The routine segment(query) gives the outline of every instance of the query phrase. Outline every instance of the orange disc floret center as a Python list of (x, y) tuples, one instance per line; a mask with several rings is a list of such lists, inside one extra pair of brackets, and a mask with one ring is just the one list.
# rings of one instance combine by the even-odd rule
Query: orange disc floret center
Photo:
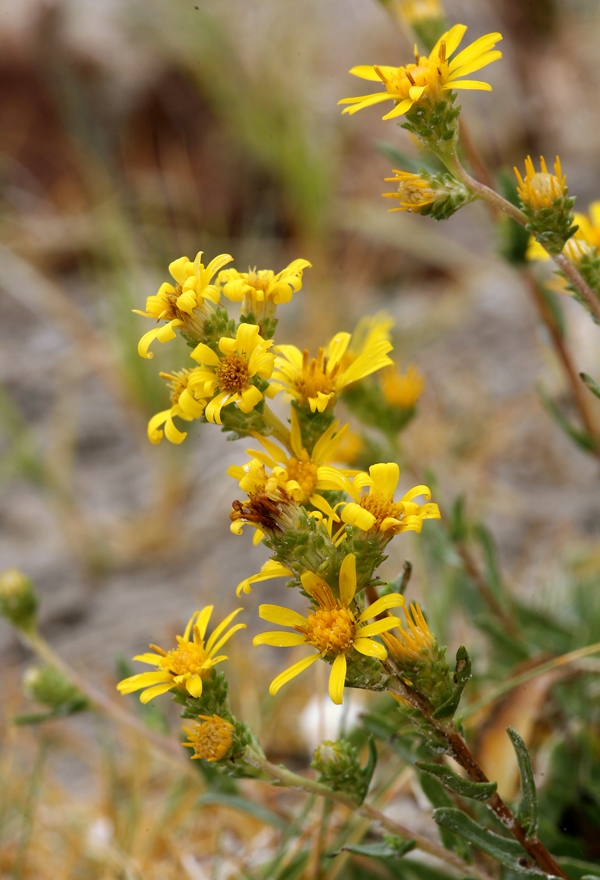
[(183, 642), (178, 649), (174, 649), (168, 652), (166, 656), (161, 659), (160, 663), (163, 668), (175, 677), (186, 675), (191, 675), (198, 674), (199, 669), (207, 657), (204, 647), (193, 642)]
[(339, 363), (332, 368), (328, 370), (328, 359), (324, 354), (324, 349), (320, 348), (317, 357), (309, 361), (309, 352), (304, 350), (301, 374), (296, 381), (296, 387), (305, 399), (317, 397), (318, 393), (329, 394), (335, 391), (336, 380), (340, 367)]
[(293, 457), (287, 461), (286, 469), (289, 480), (294, 480), (298, 482), (304, 494), (304, 499), (307, 499), (313, 492), (317, 482), (317, 465), (313, 463), (301, 461)]
[(196, 757), (210, 761), (216, 761), (222, 759), (230, 749), (233, 741), (234, 726), (229, 722), (215, 715), (199, 727), (192, 731), (190, 737), (192, 746)]
[(448, 78), (447, 67), (440, 59), (434, 58), (420, 57), (418, 64), (409, 64), (405, 67), (401, 67), (388, 79), (384, 81), (387, 91), (395, 97), (406, 99), (410, 97), (410, 89), (414, 86), (425, 88), (428, 97), (435, 97), (440, 86), (444, 85)]
[(391, 517), (401, 520), (403, 513), (403, 508), (401, 504), (396, 504), (392, 501), (387, 499), (381, 495), (376, 495), (362, 494), (359, 500), (359, 505), (369, 512), (375, 517), (376, 521), (375, 525), (379, 526), (386, 518)]
[(249, 376), (248, 361), (234, 351), (223, 359), (216, 371), (217, 379), (219, 385), (222, 390), (232, 393), (240, 393), (247, 387)]
[(337, 605), (329, 609), (322, 608), (308, 615), (306, 623), (300, 630), (308, 643), (314, 646), (319, 652), (339, 654), (349, 649), (353, 643), (356, 631), (356, 621), (352, 612), (344, 606)]

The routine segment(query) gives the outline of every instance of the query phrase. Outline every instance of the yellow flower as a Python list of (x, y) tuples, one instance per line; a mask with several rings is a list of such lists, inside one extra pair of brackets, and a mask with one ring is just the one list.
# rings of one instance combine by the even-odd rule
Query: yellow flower
[(365, 623), (370, 619), (376, 617), (387, 609), (404, 605), (404, 597), (399, 594), (391, 594), (379, 599), (368, 607), (360, 614), (352, 606), (356, 590), (356, 556), (350, 553), (342, 561), (339, 576), (339, 599), (335, 598), (329, 585), (314, 572), (304, 572), (301, 576), (302, 587), (309, 593), (317, 607), (310, 608), (306, 618), (291, 610), (277, 605), (261, 605), (259, 611), (260, 617), (268, 622), (291, 627), (297, 632), (269, 632), (256, 636), (252, 642), (256, 646), (263, 644), (284, 647), (305, 644), (315, 648), (318, 652), (296, 663), (274, 679), (269, 688), (270, 695), (275, 695), (281, 687), (313, 663), (319, 656), (334, 658), (329, 681), (329, 693), (333, 703), (342, 704), (347, 665), (347, 654), (355, 650), (360, 653), (384, 661), (387, 656), (386, 649), (370, 638), (398, 625), (399, 621), (396, 617), (387, 617), (370, 624)]
[(273, 379), (281, 384), (277, 388), (284, 388), (304, 407), (309, 406), (312, 412), (322, 412), (335, 401), (336, 396), (348, 385), (394, 362), (386, 354), (393, 348), (388, 339), (382, 339), (366, 348), (346, 367), (343, 363), (351, 338), (349, 333), (339, 333), (330, 342), (326, 348), (320, 348), (316, 359), (309, 360), (309, 354), (306, 349), (303, 353), (293, 345), (278, 345), (275, 350), (278, 355), (276, 361)]
[(435, 201), (443, 192), (432, 188), (429, 181), (424, 179), (421, 175), (402, 171), (394, 170), (396, 177), (385, 179), (390, 182), (398, 182), (398, 193), (384, 193), (383, 196), (398, 199), (400, 206), (389, 210), (393, 211), (406, 211), (420, 213), (421, 208)]
[(175, 329), (179, 328), (182, 335), (192, 341), (198, 341), (202, 338), (206, 322), (212, 314), (212, 304), (218, 303), (220, 296), (218, 288), (211, 281), (216, 272), (233, 259), (230, 255), (223, 254), (216, 257), (205, 267), (201, 262), (202, 252), (198, 252), (194, 263), (184, 256), (170, 264), (169, 270), (176, 283), (175, 287), (168, 283), (162, 284), (157, 294), (146, 299), (146, 311), (134, 310), (135, 313), (158, 320), (166, 320), (167, 324), (147, 332), (141, 339), (138, 346), (138, 352), (142, 357), (150, 359), (154, 356), (148, 349), (154, 338), (163, 343), (176, 337)]
[(239, 583), (236, 589), (236, 594), (239, 598), (242, 592), (247, 593), (252, 591), (250, 584), (280, 577), (292, 577), (292, 572), (280, 563), (273, 560), (268, 560), (261, 568), (260, 572), (245, 579)]
[(263, 533), (272, 534), (291, 529), (297, 529), (305, 512), (286, 491), (287, 473), (283, 468), (275, 467), (269, 475), (263, 463), (254, 458), (244, 469), (245, 475), (240, 481), (240, 488), (248, 494), (247, 502), (234, 501), (230, 515), (232, 523), (230, 527), (231, 532), (238, 535), (242, 533), (244, 525), (251, 525), (256, 529), (254, 544), (259, 543), (263, 537)]
[[(600, 248), (600, 201), (595, 201), (588, 206), (588, 215), (575, 212), (573, 216), (573, 223), (580, 228), (567, 241), (564, 248), (565, 255), (576, 265), (581, 262), (583, 257), (593, 255), (595, 249)], [(528, 260), (549, 260), (550, 256), (543, 246), (531, 235), (526, 255)]]
[(360, 456), (365, 452), (365, 443), (363, 437), (354, 431), (349, 431), (346, 435), (344, 442), (340, 446), (337, 453), (337, 459), (345, 464), (352, 465), (356, 464), (359, 460)]
[(554, 174), (548, 173), (544, 157), (540, 157), (541, 171), (536, 173), (530, 156), (528, 156), (525, 163), (526, 175), (524, 180), (515, 166), (514, 170), (520, 184), (517, 188), (518, 193), (523, 202), (535, 211), (551, 207), (555, 201), (565, 195), (566, 176), (562, 174), (561, 164), (558, 155), (554, 166)]
[[(421, 532), (423, 519), (440, 518), (438, 504), (430, 503), (419, 506), (412, 499), (423, 494), (428, 501), (431, 496), (430, 490), (424, 485), (415, 487), (405, 494), (400, 501), (394, 503), (394, 494), (399, 478), (399, 468), (397, 463), (375, 464), (369, 468), (369, 474), (360, 473), (352, 480), (343, 477), (334, 469), (325, 466), (319, 469), (319, 475), (325, 488), (346, 491), (353, 500), (342, 508), (341, 519), (348, 524), (356, 526), (364, 531), (376, 531), (392, 536), (408, 530)], [(365, 487), (370, 488), (367, 494), (361, 492)]]
[(396, 321), (385, 311), (381, 311), (373, 315), (364, 316), (358, 322), (352, 334), (348, 347), (343, 355), (341, 363), (342, 369), (346, 369), (352, 363), (363, 354), (375, 348), (381, 343), (387, 343), (391, 345), (390, 332)]
[(140, 702), (145, 703), (175, 687), (185, 691), (197, 699), (202, 693), (203, 681), (218, 662), (228, 659), (225, 655), (216, 656), (220, 649), (236, 631), (246, 628), (246, 624), (237, 624), (222, 636), (224, 630), (242, 609), (240, 608), (230, 614), (217, 626), (205, 643), (206, 631), (214, 606), (208, 606), (194, 613), (187, 624), (183, 637), (177, 636), (178, 647), (167, 651), (155, 645), (148, 646), (157, 653), (145, 653), (132, 659), (155, 666), (157, 671), (136, 674), (120, 682), (116, 687), (124, 695), (145, 688), (140, 696)]
[(203, 719), (205, 723), (190, 727), (183, 727), (183, 731), (187, 734), (189, 742), (183, 743), (183, 745), (193, 749), (195, 753), (191, 759), (202, 759), (212, 762), (220, 760), (225, 757), (233, 743), (233, 737), (235, 730), (234, 725), (215, 714), (211, 716), (202, 715), (196, 716)]
[(189, 387), (190, 378), (197, 370), (184, 369), (170, 374), (161, 372), (159, 375), (164, 379), (168, 379), (171, 390), (171, 408), (158, 413), (151, 418), (148, 425), (148, 436), (151, 443), (156, 444), (160, 443), (164, 433), (170, 442), (180, 444), (186, 438), (187, 433), (179, 431), (172, 420), (176, 416), (186, 421), (190, 421), (200, 418), (206, 406), (206, 400), (199, 397), (195, 389)]
[(413, 25), (432, 18), (437, 18), (444, 15), (444, 9), (438, 0), (400, 0), (396, 4), (402, 17), (409, 23)]
[(277, 274), (270, 270), (250, 270), (246, 273), (241, 273), (234, 269), (228, 269), (221, 272), (218, 279), (222, 287), (223, 295), (234, 302), (243, 302), (241, 314), (252, 314), (259, 325), (265, 317), (274, 315), (276, 306), (290, 301), (294, 293), (301, 289), (303, 270), (312, 265), (306, 260), (298, 258)]
[(380, 386), (385, 400), (388, 406), (409, 409), (414, 406), (424, 391), (425, 385), (425, 378), (415, 364), (409, 364), (405, 373), (398, 372), (394, 366), (382, 371), (380, 378)]
[(382, 637), (393, 659), (401, 663), (405, 660), (421, 660), (426, 655), (430, 654), (435, 646), (436, 641), (428, 626), (418, 603), (411, 603), (410, 612), (403, 608), (409, 630), (407, 631), (399, 627), (397, 636), (387, 633), (383, 634)]
[(271, 377), (275, 358), (269, 350), (273, 342), (264, 340), (259, 334), (259, 327), (254, 324), (243, 323), (238, 327), (235, 339), (223, 337), (219, 340), (220, 356), (204, 343), (200, 343), (190, 355), (200, 364), (200, 369), (195, 371), (189, 382), (189, 386), (198, 396), (210, 399), (204, 413), (208, 421), (222, 425), (221, 414), (222, 408), (235, 402), (243, 413), (250, 413), (263, 398), (263, 394), (251, 380), (256, 377), (266, 380)]
[(457, 79), (473, 72), (502, 57), (502, 52), (492, 49), (503, 37), (498, 33), (491, 33), (481, 37), (458, 54), (452, 61), (448, 60), (458, 47), (467, 28), (463, 25), (457, 24), (440, 37), (428, 58), (415, 52), (415, 64), (410, 63), (405, 67), (373, 66), (365, 65), (352, 68), (350, 73), (364, 79), (385, 84), (385, 91), (342, 100), (337, 103), (355, 105), (344, 109), (343, 113), (353, 114), (359, 110), (382, 101), (393, 99), (396, 103), (394, 109), (386, 114), (383, 119), (394, 118), (406, 113), (416, 104), (423, 104), (442, 100), (445, 90), (462, 89), (491, 90), (491, 86), (485, 82)]
[[(291, 415), (291, 446), (294, 454), (290, 457), (273, 442), (255, 433), (253, 437), (260, 442), (265, 451), (247, 449), (247, 453), (267, 467), (273, 469), (279, 467), (286, 471), (285, 490), (300, 506), (310, 504), (328, 515), (333, 513), (329, 504), (323, 496), (319, 494), (320, 486), (318, 475), (318, 467), (330, 461), (346, 435), (349, 428), (348, 423), (340, 431), (338, 419), (326, 430), (316, 442), (311, 455), (303, 448), (297, 411), (292, 406)], [(231, 466), (226, 473), (240, 481), (240, 487), (246, 489), (246, 479), (250, 462), (245, 467)]]

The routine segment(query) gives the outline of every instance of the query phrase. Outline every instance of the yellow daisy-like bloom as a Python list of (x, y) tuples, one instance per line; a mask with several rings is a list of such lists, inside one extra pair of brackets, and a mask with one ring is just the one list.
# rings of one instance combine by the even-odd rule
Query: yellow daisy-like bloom
[(263, 393), (251, 382), (255, 376), (265, 380), (270, 378), (273, 371), (275, 357), (269, 350), (273, 342), (264, 340), (260, 335), (258, 325), (242, 323), (237, 330), (235, 339), (222, 337), (219, 341), (220, 356), (204, 343), (200, 343), (190, 355), (200, 364), (200, 369), (195, 371), (188, 384), (198, 396), (210, 399), (204, 413), (209, 422), (221, 424), (221, 409), (234, 402), (243, 413), (250, 413), (263, 398)]
[(212, 312), (211, 304), (217, 304), (221, 295), (216, 285), (210, 283), (213, 277), (224, 265), (233, 259), (230, 255), (224, 254), (217, 256), (205, 268), (201, 261), (203, 251), (199, 252), (193, 263), (186, 257), (182, 257), (170, 264), (169, 271), (176, 283), (175, 287), (168, 283), (162, 284), (157, 294), (146, 299), (146, 311), (134, 310), (135, 313), (158, 320), (166, 320), (166, 324), (147, 332), (141, 339), (138, 345), (138, 353), (145, 358), (150, 359), (154, 356), (148, 349), (154, 338), (163, 343), (176, 337), (175, 329), (179, 329), (182, 334), (192, 340), (198, 340), (202, 338), (205, 325)]
[(190, 741), (182, 744), (186, 747), (192, 748), (195, 754), (190, 757), (194, 759), (203, 759), (209, 762), (221, 760), (230, 749), (233, 743), (233, 737), (235, 730), (234, 725), (215, 714), (211, 716), (201, 715), (196, 717), (204, 719), (204, 723), (194, 726), (182, 728)]
[(183, 637), (177, 636), (177, 648), (166, 651), (152, 643), (149, 647), (157, 653), (147, 653), (136, 656), (132, 659), (156, 666), (156, 671), (136, 674), (120, 682), (116, 687), (124, 695), (145, 688), (140, 696), (140, 702), (145, 703), (175, 687), (185, 691), (196, 698), (202, 694), (203, 680), (216, 664), (229, 658), (216, 654), (237, 630), (246, 628), (246, 624), (237, 624), (224, 632), (241, 608), (228, 615), (215, 629), (205, 643), (205, 637), (207, 628), (214, 606), (208, 606), (194, 613), (187, 624)]
[(278, 355), (273, 376), (278, 388), (284, 388), (304, 407), (309, 406), (312, 412), (323, 412), (343, 389), (350, 384), (363, 378), (380, 369), (393, 363), (387, 354), (393, 347), (388, 339), (382, 339), (366, 348), (345, 367), (344, 360), (352, 336), (347, 333), (339, 333), (334, 337), (326, 348), (320, 348), (317, 357), (310, 360), (308, 350), (302, 352), (293, 345), (278, 345), (275, 350)]
[[(316, 442), (311, 455), (303, 447), (297, 411), (292, 407), (291, 414), (291, 444), (293, 455), (289, 456), (273, 442), (257, 434), (253, 434), (254, 438), (260, 442), (265, 451), (247, 449), (247, 453), (263, 463), (267, 467), (272, 469), (280, 467), (285, 470), (287, 477), (285, 484), (285, 490), (297, 503), (305, 506), (310, 504), (329, 516), (333, 512), (328, 502), (319, 494), (320, 486), (318, 475), (318, 468), (332, 459), (346, 435), (349, 428), (348, 423), (340, 431), (338, 419), (326, 430)], [(240, 487), (244, 488), (249, 464), (244, 467), (232, 466), (226, 472), (235, 479), (241, 480)]]
[(436, 643), (435, 638), (429, 628), (418, 603), (411, 603), (410, 612), (403, 608), (409, 630), (407, 631), (399, 627), (397, 636), (386, 632), (382, 637), (393, 659), (400, 663), (405, 660), (413, 661), (422, 659), (424, 655), (430, 654)]
[(485, 82), (458, 79), (477, 70), (502, 57), (502, 52), (492, 49), (503, 37), (498, 33), (491, 33), (481, 37), (462, 51), (450, 62), (450, 57), (458, 47), (468, 27), (458, 23), (440, 37), (429, 57), (419, 55), (415, 47), (415, 63), (405, 67), (373, 66), (365, 65), (352, 68), (350, 73), (364, 79), (385, 84), (385, 91), (342, 100), (337, 103), (354, 105), (344, 109), (343, 113), (352, 114), (366, 107), (391, 99), (397, 103), (394, 109), (383, 116), (384, 120), (394, 118), (406, 113), (416, 104), (423, 104), (441, 101), (446, 90), (466, 89), (491, 90), (491, 86)]
[(536, 173), (530, 156), (528, 156), (525, 163), (526, 175), (524, 180), (517, 168), (513, 168), (520, 184), (517, 188), (518, 193), (523, 202), (535, 211), (551, 207), (556, 200), (565, 195), (566, 176), (562, 174), (560, 159), (557, 155), (554, 167), (554, 175), (548, 172), (544, 157), (540, 157), (541, 171)]
[(241, 314), (253, 314), (258, 323), (266, 317), (274, 314), (277, 305), (288, 303), (294, 294), (301, 290), (303, 270), (311, 267), (311, 263), (303, 259), (296, 259), (277, 275), (271, 270), (250, 270), (246, 273), (241, 273), (233, 269), (222, 270), (218, 278), (224, 296), (235, 302), (242, 302)]
[(397, 408), (409, 409), (414, 406), (424, 391), (425, 385), (425, 379), (423, 375), (415, 364), (409, 364), (405, 373), (398, 372), (394, 366), (381, 372), (380, 379), (380, 385), (384, 399), (389, 406)]
[[(579, 227), (572, 237), (567, 240), (563, 251), (569, 259), (577, 265), (585, 255), (593, 255), (595, 249), (600, 248), (600, 201), (595, 201), (588, 206), (588, 214), (573, 213), (573, 223)], [(531, 235), (526, 255), (528, 260), (549, 260), (550, 256), (543, 246)]]
[[(352, 480), (343, 477), (334, 469), (325, 466), (319, 469), (319, 475), (325, 488), (345, 491), (352, 497), (353, 501), (344, 505), (341, 511), (341, 519), (348, 524), (356, 526), (364, 531), (373, 531), (383, 533), (390, 537), (408, 530), (421, 532), (423, 520), (431, 518), (440, 519), (438, 504), (429, 503), (419, 506), (412, 499), (423, 494), (428, 502), (431, 496), (429, 488), (423, 485), (415, 487), (403, 496), (398, 502), (394, 502), (394, 495), (399, 479), (399, 468), (397, 463), (375, 464), (369, 468), (369, 474), (360, 473)], [(361, 492), (368, 486), (368, 493)]]
[(270, 695), (275, 695), (281, 687), (321, 657), (334, 658), (329, 681), (329, 693), (333, 703), (342, 704), (347, 665), (347, 656), (353, 649), (360, 653), (384, 661), (388, 655), (384, 647), (370, 638), (398, 625), (398, 618), (389, 617), (367, 624), (368, 620), (376, 617), (388, 609), (404, 606), (404, 597), (399, 594), (390, 594), (377, 600), (360, 614), (351, 607), (356, 591), (356, 558), (354, 554), (350, 554), (343, 559), (339, 575), (339, 599), (335, 598), (329, 585), (314, 572), (305, 572), (300, 576), (303, 587), (311, 596), (316, 604), (305, 617), (292, 610), (277, 605), (261, 605), (259, 609), (260, 617), (268, 622), (293, 628), (295, 633), (281, 632), (269, 632), (256, 636), (252, 642), (256, 646), (263, 644), (284, 647), (308, 644), (319, 652), (296, 663), (274, 679), (269, 688)]
[(254, 541), (255, 545), (261, 541), (264, 533), (271, 534), (290, 529), (297, 529), (305, 512), (287, 492), (285, 487), (288, 481), (287, 473), (283, 468), (275, 467), (270, 474), (260, 460), (254, 458), (244, 469), (245, 475), (240, 481), (240, 488), (248, 494), (247, 502), (234, 501), (230, 515), (231, 522), (230, 531), (237, 535), (242, 533), (244, 525), (252, 525), (256, 530)]
[(148, 426), (148, 436), (151, 443), (159, 444), (165, 433), (168, 440), (175, 444), (180, 444), (187, 436), (187, 432), (180, 432), (172, 420), (176, 416), (186, 421), (191, 421), (200, 417), (204, 411), (207, 401), (199, 397), (196, 389), (189, 387), (190, 378), (196, 370), (185, 369), (169, 374), (161, 372), (159, 375), (163, 378), (169, 380), (171, 391), (171, 408), (158, 413), (150, 419)]
[(398, 182), (398, 193), (384, 193), (383, 196), (399, 200), (399, 207), (390, 209), (390, 211), (406, 211), (420, 213), (421, 208), (433, 202), (441, 194), (439, 190), (435, 190), (431, 187), (430, 182), (424, 179), (420, 175), (402, 171), (394, 170), (395, 177), (384, 179), (390, 182)]

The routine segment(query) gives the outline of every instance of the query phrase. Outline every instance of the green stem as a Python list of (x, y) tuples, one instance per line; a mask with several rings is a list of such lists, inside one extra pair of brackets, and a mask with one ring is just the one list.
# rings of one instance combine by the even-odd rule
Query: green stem
[(282, 443), (289, 452), (293, 454), (293, 450), (291, 444), (291, 432), (272, 411), (265, 402), (263, 414), (263, 419), (266, 426), (271, 429), (272, 435)]
[(490, 880), (490, 876), (434, 841), (401, 825), (370, 805), (365, 803), (359, 806), (345, 794), (333, 791), (324, 785), (296, 774), (284, 767), (275, 765), (262, 756), (248, 749), (245, 756), (246, 761), (269, 775), (272, 779), (293, 790), (301, 790), (339, 803), (358, 815), (365, 817), (380, 825), (389, 832), (408, 840), (414, 840), (418, 848), (452, 865), (462, 874), (480, 880)]
[[(461, 182), (475, 195), (485, 201), (493, 207), (504, 212), (522, 226), (527, 228), (528, 220), (524, 213), (514, 205), (492, 189), (484, 184), (476, 180), (467, 173), (455, 153), (447, 155), (440, 152), (439, 156), (453, 176)], [(557, 255), (547, 251), (559, 269), (579, 292), (586, 302), (594, 316), (600, 323), (600, 302), (592, 289), (581, 275), (573, 263), (567, 258), (564, 251)]]

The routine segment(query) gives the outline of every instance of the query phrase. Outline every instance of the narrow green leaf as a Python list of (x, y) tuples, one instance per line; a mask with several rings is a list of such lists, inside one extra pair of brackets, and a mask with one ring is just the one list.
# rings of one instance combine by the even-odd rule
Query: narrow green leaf
[(432, 814), (435, 821), (443, 827), (467, 839), (472, 844), (504, 865), (518, 872), (539, 874), (539, 870), (534, 865), (526, 852), (516, 840), (503, 837), (480, 826), (471, 818), (457, 808), (440, 808), (434, 810)]
[(465, 495), (459, 495), (455, 500), (452, 506), (450, 513), (449, 536), (452, 541), (461, 542), (467, 538), (468, 532), (468, 523), (465, 512)]
[(215, 804), (225, 806), (238, 811), (247, 813), (262, 821), (284, 830), (288, 828), (288, 823), (272, 811), (255, 802), (246, 799), (240, 796), (216, 792), (212, 792), (201, 796), (197, 802), (198, 807), (209, 806)]
[(600, 387), (586, 372), (580, 373), (580, 377), (588, 388), (596, 397), (600, 398)]
[(494, 794), (497, 788), (497, 782), (478, 783), (462, 777), (446, 765), (419, 761), (415, 765), (421, 770), (434, 776), (438, 779), (451, 791), (462, 796), (485, 802)]
[(573, 426), (556, 404), (541, 388), (537, 388), (545, 408), (559, 426), (573, 441), (577, 445), (586, 452), (593, 452), (596, 448), (596, 441), (587, 433)]
[[(424, 793), (430, 802), (433, 808), (438, 808), (447, 807), (452, 808), (454, 804), (445, 787), (434, 776), (424, 773), (419, 778), (419, 783)], [(471, 862), (471, 848), (469, 843), (463, 838), (440, 826), (439, 830), (441, 842), (445, 848), (453, 851), (466, 860)]]
[(519, 820), (527, 830), (527, 840), (537, 835), (538, 819), (538, 804), (535, 780), (534, 774), (528, 750), (521, 736), (509, 726), (507, 732), (514, 748), (518, 762), (521, 781), (521, 800), (518, 811)]
[(456, 664), (454, 678), (456, 686), (452, 694), (442, 705), (437, 708), (433, 714), (433, 718), (440, 719), (451, 717), (455, 714), (463, 694), (464, 689), (472, 674), (471, 663), (470, 657), (465, 647), (461, 646), (458, 650), (456, 656)]
[(363, 770), (363, 782), (360, 800), (358, 802), (360, 806), (367, 794), (377, 762), (378, 757), (376, 744), (374, 735), (369, 733), (368, 742), (368, 757), (367, 762)]
[(386, 840), (375, 843), (365, 844), (358, 844), (348, 843), (341, 847), (338, 851), (328, 854), (328, 857), (332, 858), (345, 851), (356, 854), (378, 858), (400, 858), (415, 848), (416, 844), (415, 840), (403, 840), (399, 838), (394, 838), (390, 836), (386, 836)]
[(500, 569), (495, 541), (489, 529), (481, 523), (477, 523), (474, 527), (473, 531), (482, 548), (485, 563), (486, 573), (486, 580), (495, 597), (501, 601), (505, 599), (505, 592)]

